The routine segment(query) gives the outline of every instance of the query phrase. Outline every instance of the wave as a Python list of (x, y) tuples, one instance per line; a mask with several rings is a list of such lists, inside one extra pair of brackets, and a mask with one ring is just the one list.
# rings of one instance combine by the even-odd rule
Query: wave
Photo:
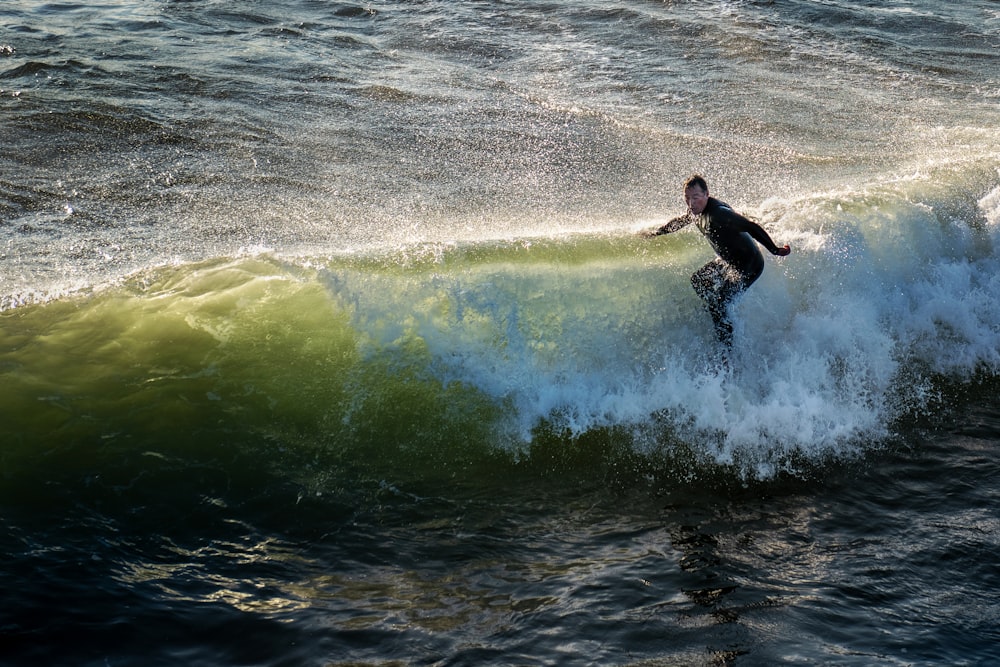
[(506, 461), (530, 461), (537, 452), (586, 447), (589, 441), (624, 456), (736, 470), (744, 478), (766, 478), (833, 458), (854, 457), (889, 441), (915, 419), (942, 413), (978, 382), (994, 383), (1000, 370), (1000, 269), (995, 251), (1000, 220), (1000, 188), (982, 190), (985, 176), (973, 196), (917, 179), (765, 203), (757, 213), (778, 241), (792, 243), (792, 256), (769, 260), (763, 276), (738, 305), (737, 341), (728, 367), (721, 364), (708, 317), (688, 284), (688, 275), (711, 257), (707, 244), (693, 231), (650, 240), (622, 231), (479, 242), (420, 244), (377, 254), (295, 257), (268, 254), (150, 268), (108, 287), (0, 311), (0, 398), (12, 438), (3, 455), (8, 469), (55, 456), (69, 465), (123, 451), (144, 457), (261, 448), (298, 461), (295, 474), (318, 475), (313, 457), (334, 456), (337, 470), (368, 470), (368, 475), (440, 473)]

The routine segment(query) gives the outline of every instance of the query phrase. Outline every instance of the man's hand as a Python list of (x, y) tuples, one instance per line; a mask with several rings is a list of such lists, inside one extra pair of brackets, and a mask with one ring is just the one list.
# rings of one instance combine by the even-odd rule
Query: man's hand
[(785, 256), (789, 255), (791, 251), (790, 249), (790, 245), (786, 244), (782, 247), (778, 247), (774, 254), (778, 256)]

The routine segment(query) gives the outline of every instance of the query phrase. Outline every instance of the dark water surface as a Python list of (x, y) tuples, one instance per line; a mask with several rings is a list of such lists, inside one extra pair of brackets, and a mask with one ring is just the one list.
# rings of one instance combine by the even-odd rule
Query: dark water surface
[(852, 464), (826, 466), (808, 479), (782, 479), (744, 485), (711, 474), (687, 482), (599, 457), (496, 466), (453, 483), (414, 481), (400, 487), (372, 480), (307, 493), (271, 472), (289, 463), (283, 454), (223, 457), (192, 453), (180, 462), (145, 451), (106, 462), (99, 473), (49, 463), (47, 479), (7, 480), (4, 498), (4, 587), (18, 604), (3, 611), (4, 651), (11, 664), (639, 664), (647, 660), (684, 664), (988, 664), (998, 658), (996, 473), (1000, 410), (993, 404), (969, 409), (939, 429)]

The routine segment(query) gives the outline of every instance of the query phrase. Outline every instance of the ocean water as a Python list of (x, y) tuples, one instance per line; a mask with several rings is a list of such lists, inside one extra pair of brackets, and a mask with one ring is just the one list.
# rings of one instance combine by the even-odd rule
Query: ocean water
[[(0, 7), (0, 582), (0, 665), (139, 665), (991, 665), (1000, 662), (1000, 8), (991, 0), (961, 2), (485, 0), (350, 3), (313, 0), (5, 2)], [(758, 221), (793, 254), (775, 259), (736, 308), (736, 345), (725, 364), (688, 276), (713, 255), (696, 230), (646, 240), (639, 233), (682, 213), (681, 182), (698, 171), (716, 195)]]

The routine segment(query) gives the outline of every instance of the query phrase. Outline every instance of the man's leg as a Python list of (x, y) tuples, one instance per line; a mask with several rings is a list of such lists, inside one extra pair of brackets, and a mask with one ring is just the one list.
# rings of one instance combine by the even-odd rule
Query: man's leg
[(731, 302), (741, 291), (739, 282), (735, 283), (731, 280), (729, 274), (735, 273), (722, 259), (716, 259), (702, 267), (692, 275), (691, 280), (692, 287), (705, 303), (712, 318), (716, 336), (723, 345), (732, 346), (733, 327), (729, 317), (729, 306)]
[(703, 299), (712, 318), (716, 336), (723, 345), (732, 346), (733, 328), (731, 318), (731, 308), (736, 299), (760, 276), (761, 271), (751, 274), (745, 274), (735, 269), (720, 258), (716, 258), (696, 271), (691, 278), (692, 285), (697, 294)]

